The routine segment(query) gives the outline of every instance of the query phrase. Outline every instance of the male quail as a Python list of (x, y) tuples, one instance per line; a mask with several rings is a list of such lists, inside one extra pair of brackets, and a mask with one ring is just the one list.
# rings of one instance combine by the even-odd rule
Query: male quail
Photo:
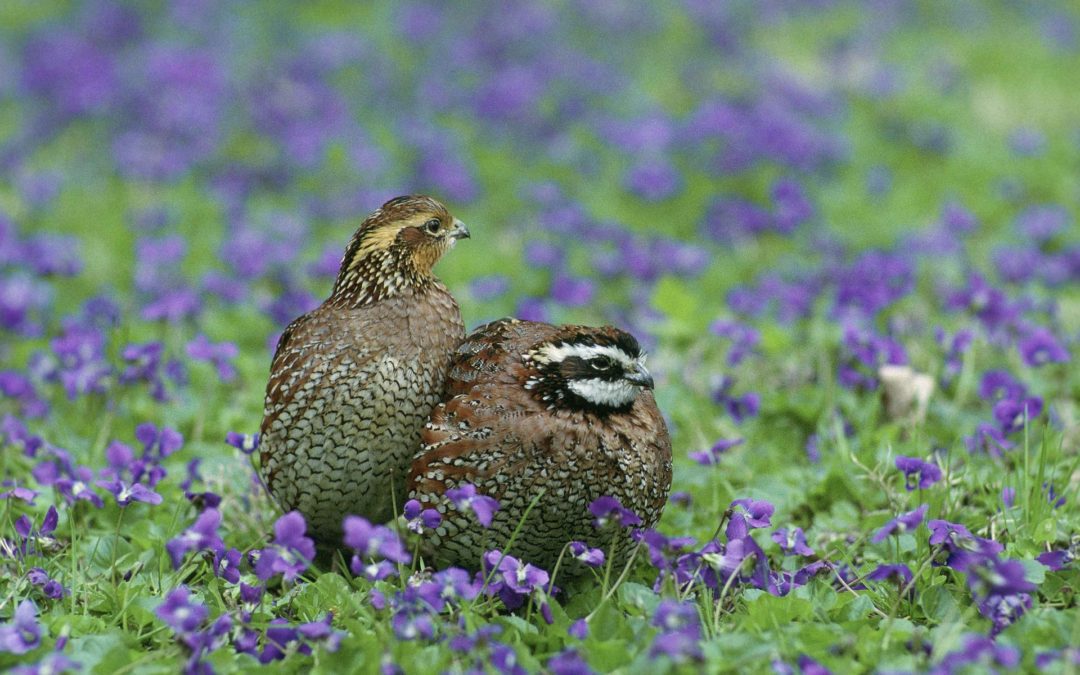
[(281, 335), (272, 363), (261, 430), (261, 475), (268, 491), (285, 511), (298, 510), (307, 520), (309, 533), (325, 545), (341, 541), (343, 516), (356, 513), (374, 521), (387, 521), (404, 502), (404, 483), (410, 462), (420, 445), (420, 430), (432, 409), (442, 398), (451, 355), (465, 334), (457, 303), (445, 287), (432, 273), (432, 267), (458, 239), (470, 237), (467, 228), (439, 202), (426, 196), (403, 196), (388, 201), (362, 223), (347, 246), (331, 296), (319, 307), (293, 321)]
[[(477, 328), (455, 352), (449, 376), (446, 401), (437, 406), (422, 433), (423, 447), (413, 462), (408, 481), (409, 497), (439, 510), (444, 518), (428, 543), (428, 558), (436, 564), (477, 568), (486, 549), (504, 549), (533, 499), (537, 499), (507, 553), (550, 570), (568, 541), (577, 540), (608, 550), (613, 534), (596, 530), (588, 506), (597, 498), (610, 495), (639, 515), (645, 528), (658, 522), (669, 492), (671, 477), (671, 446), (667, 428), (651, 392), (653, 382), (636, 338), (616, 328), (550, 324), (504, 319)], [(444, 493), (465, 484), (474, 484), (479, 492), (501, 502), (489, 529), (480, 525), (472, 514), (453, 508)], [(632, 547), (628, 530), (619, 535), (617, 560), (623, 560)]]

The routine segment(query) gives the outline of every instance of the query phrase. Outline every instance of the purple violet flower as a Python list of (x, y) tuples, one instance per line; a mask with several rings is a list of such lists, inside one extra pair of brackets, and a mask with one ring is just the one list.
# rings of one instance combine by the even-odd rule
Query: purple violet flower
[(1003, 399), (1021, 400), (1026, 394), (1026, 387), (1009, 373), (1002, 370), (989, 370), (984, 373), (980, 381), (978, 392), (980, 397), (985, 401), (995, 401)]
[(122, 481), (116, 480), (112, 481), (98, 481), (96, 485), (109, 491), (114, 495), (117, 505), (123, 507), (128, 506), (133, 500), (154, 505), (160, 504), (162, 500), (161, 495), (138, 483), (133, 483), (129, 485)]
[(434, 637), (436, 630), (436, 623), (429, 606), (417, 597), (410, 602), (403, 599), (409, 595), (408, 589), (394, 597), (394, 613), (391, 619), (391, 626), (397, 639), (407, 641), (419, 639), (429, 640)]
[(763, 500), (743, 499), (733, 500), (729, 507), (730, 519), (725, 532), (729, 541), (746, 537), (751, 529), (756, 529), (770, 526), (774, 507), (771, 503)]
[(1065, 207), (1055, 204), (1041, 204), (1029, 206), (1016, 216), (1014, 227), (1026, 237), (1040, 244), (1048, 241), (1060, 232), (1069, 230), (1073, 224), (1073, 219), (1070, 213)]
[(462, 601), (471, 601), (479, 594), (482, 582), (464, 570), (459, 568), (452, 567), (435, 573), (429, 581), (421, 583), (416, 587), (418, 595), (422, 598), (437, 612), (442, 612), (449, 606), (459, 606)]
[(810, 556), (814, 555), (814, 551), (808, 546), (806, 538), (802, 528), (795, 527), (790, 530), (787, 528), (782, 528), (778, 530), (771, 535), (772, 540), (780, 546), (782, 552), (786, 555), (791, 555)]
[(233, 548), (226, 550), (219, 548), (215, 551), (214, 562), (214, 574), (230, 583), (235, 584), (240, 583), (240, 566), (242, 558), (242, 554), (240, 550)]
[(194, 340), (187, 344), (186, 350), (189, 357), (195, 360), (209, 362), (216, 368), (219, 379), (223, 382), (232, 381), (236, 376), (236, 370), (232, 363), (239, 353), (238, 347), (232, 342), (211, 343), (205, 335), (199, 334)]
[(903, 514), (892, 519), (879, 529), (875, 533), (871, 539), (871, 543), (878, 543), (884, 540), (889, 536), (893, 534), (899, 534), (916, 529), (924, 520), (929, 507), (926, 503), (914, 510)]
[(26, 503), (32, 507), (39, 493), (38, 492), (28, 488), (16, 485), (7, 490), (0, 492), (0, 499), (18, 499)]
[(1013, 448), (1014, 444), (1005, 438), (1005, 434), (992, 424), (981, 423), (977, 425), (975, 433), (971, 436), (964, 437), (964, 442), (970, 453), (984, 452), (992, 457), (999, 458), (1007, 451)]
[(753, 327), (735, 320), (717, 320), (710, 326), (709, 331), (713, 334), (731, 341), (732, 343), (726, 358), (728, 366), (735, 367), (749, 356), (756, 354), (761, 342), (760, 333)]
[(491, 644), (488, 660), (494, 670), (502, 675), (528, 675), (528, 671), (519, 665), (516, 651), (509, 645), (493, 641)]
[(25, 514), (19, 517), (15, 522), (14, 527), (16, 532), (22, 540), (18, 551), (24, 555), (36, 552), (39, 548), (53, 545), (55, 541), (52, 535), (58, 525), (58, 513), (55, 506), (50, 506), (39, 527), (35, 528), (32, 520)]
[(550, 297), (559, 304), (570, 307), (579, 307), (587, 305), (592, 301), (595, 295), (595, 284), (588, 279), (560, 274), (551, 281)]
[(650, 202), (667, 199), (678, 193), (682, 186), (683, 180), (677, 168), (660, 154), (641, 159), (629, 168), (624, 177), (624, 184), (627, 189), (643, 199)]
[(435, 509), (424, 509), (418, 500), (413, 499), (406, 502), (403, 513), (406, 521), (406, 528), (416, 533), (421, 534), (429, 530), (433, 530), (438, 527), (442, 520), (441, 514)]
[(256, 575), (264, 581), (281, 572), (285, 581), (292, 581), (306, 569), (315, 556), (314, 541), (305, 535), (306, 525), (304, 518), (299, 512), (293, 511), (284, 515), (277, 520), (274, 527), (275, 534), (273, 545), (263, 549), (255, 566)]
[(1068, 550), (1058, 550), (1041, 553), (1035, 559), (1052, 571), (1059, 571), (1074, 560), (1075, 556)]
[(730, 449), (743, 443), (745, 439), (720, 439), (707, 450), (689, 452), (689, 457), (701, 465), (708, 466), (719, 464), (720, 457)]
[(242, 602), (249, 605), (258, 605), (261, 601), (266, 588), (261, 585), (255, 586), (251, 586), (240, 581), (240, 597)]
[(711, 393), (711, 397), (714, 403), (722, 406), (738, 425), (748, 418), (756, 417), (760, 409), (760, 395), (755, 392), (748, 392), (741, 396), (735, 396), (730, 393), (734, 383), (734, 379), (725, 376), (721, 381), (721, 385)]
[(928, 542), (932, 546), (940, 546), (947, 555), (945, 561), (941, 563), (958, 571), (965, 571), (970, 565), (986, 559), (993, 558), (1004, 549), (1002, 545), (989, 539), (985, 539), (974, 536), (964, 525), (937, 519), (928, 521), (928, 527), (931, 532)]
[(905, 489), (910, 492), (916, 489), (927, 489), (942, 479), (942, 471), (937, 465), (931, 462), (925, 462), (919, 459), (900, 455), (895, 458), (895, 467), (905, 474)]
[(700, 646), (701, 628), (697, 607), (693, 603), (664, 599), (658, 604), (653, 617), (652, 624), (660, 629), (649, 652), (652, 659), (663, 654), (676, 662), (701, 661), (703, 657)]
[(1035, 661), (1035, 666), (1039, 671), (1049, 668), (1055, 663), (1059, 661), (1063, 664), (1068, 664), (1074, 666), (1080, 666), (1080, 648), (1072, 647), (1067, 647), (1063, 649), (1057, 649), (1051, 650), (1037, 654)]
[(1025, 579), (1025, 568), (1021, 562), (1014, 560), (996, 560), (988, 559), (984, 564), (968, 567), (968, 581), (973, 593), (977, 596), (1010, 595), (1034, 592), (1037, 586)]
[(1006, 486), (1002, 489), (1001, 498), (1005, 509), (1012, 508), (1015, 503), (1016, 493), (1015, 488)]
[(541, 610), (547, 602), (542, 599), (550, 580), (549, 574), (544, 570), (531, 564), (522, 562), (510, 555), (504, 555), (500, 550), (490, 550), (483, 555), (483, 574), (492, 576), (486, 592), (491, 595), (498, 595), (508, 609), (513, 610), (523, 605), (525, 601), (535, 593), (541, 594)]
[(1014, 647), (1006, 645), (1000, 645), (991, 638), (981, 635), (968, 635), (960, 648), (945, 655), (943, 659), (930, 671), (932, 675), (949, 675), (966, 671), (965, 666), (974, 665), (978, 668), (985, 667), (989, 668), (996, 665), (1006, 669), (1014, 669), (1020, 665), (1020, 652)]
[[(37, 456), (39, 450), (45, 445), (42, 438), (29, 433), (25, 425), (18, 419), (11, 415), (5, 414), (0, 420), (0, 445), (6, 445), (15, 450), (19, 450), (25, 457), (33, 458)], [(0, 392), (4, 389), (1, 381), (0, 382)], [(3, 373), (0, 373), (0, 381), (3, 377)]]
[(1066, 497), (1062, 496), (1059, 497), (1055, 489), (1054, 485), (1048, 482), (1044, 482), (1041, 487), (1043, 493), (1045, 493), (1047, 501), (1054, 509), (1058, 509), (1066, 503)]
[(23, 599), (16, 608), (11, 623), (0, 625), (0, 651), (18, 655), (26, 653), (35, 649), (41, 644), (41, 628), (36, 619), (37, 609), (33, 602), (28, 599)]
[(609, 496), (601, 496), (589, 504), (589, 512), (594, 516), (593, 525), (598, 529), (606, 527), (609, 522), (614, 522), (620, 527), (632, 527), (642, 524), (639, 516), (630, 510), (623, 507), (617, 498)]
[(40, 418), (48, 414), (50, 407), (48, 402), (38, 394), (37, 390), (32, 382), (22, 374), (14, 371), (0, 371), (0, 396), (17, 399), (19, 407), (19, 414), (28, 418)]
[(252, 434), (242, 434), (230, 431), (226, 435), (225, 442), (229, 445), (240, 450), (247, 455), (252, 454), (259, 446), (260, 435), (258, 433)]
[(589, 633), (589, 629), (588, 622), (584, 619), (578, 619), (572, 623), (568, 630), (568, 634), (575, 639), (582, 640), (586, 639)]
[(135, 432), (136, 439), (143, 444), (143, 455), (145, 460), (160, 461), (177, 451), (183, 446), (184, 438), (179, 432), (167, 427), (158, 428), (153, 423), (145, 423), (137, 426)]
[(660, 572), (654, 584), (654, 589), (658, 591), (665, 577), (674, 574), (679, 560), (687, 548), (694, 545), (695, 539), (691, 537), (668, 537), (653, 529), (638, 530), (633, 536), (645, 545), (650, 564)]
[(591, 548), (583, 542), (578, 541), (574, 541), (569, 543), (569, 551), (572, 557), (586, 565), (595, 568), (603, 565), (605, 558), (604, 552), (598, 548)]
[(187, 587), (182, 585), (169, 593), (165, 600), (156, 610), (157, 616), (178, 634), (183, 635), (192, 633), (198, 629), (209, 615), (209, 610), (205, 605), (192, 601)]
[(168, 400), (161, 371), (162, 364), (161, 359), (164, 348), (161, 342), (151, 342), (144, 344), (130, 344), (124, 347), (120, 354), (125, 363), (124, 369), (119, 373), (118, 380), (121, 384), (132, 384), (138, 382), (145, 382), (149, 386), (151, 397), (160, 403)]
[(883, 581), (894, 580), (897, 584), (902, 586), (912, 581), (913, 574), (908, 566), (904, 564), (882, 564), (877, 566), (874, 570), (867, 574), (866, 579), (873, 581)]
[(394, 563), (408, 563), (411, 557), (395, 531), (384, 526), (372, 524), (361, 516), (346, 516), (343, 524), (344, 532), (344, 544), (355, 551), (349, 567), (354, 574), (374, 581), (387, 578), (397, 572)]
[(1037, 367), (1050, 363), (1067, 363), (1070, 359), (1069, 352), (1049, 329), (1039, 326), (1029, 329), (1029, 332), (1017, 342), (1018, 349), (1026, 365), (1030, 367)]
[[(744, 536), (740, 538), (731, 539), (725, 544), (721, 544), (715, 540), (706, 544), (701, 550), (700, 559), (709, 566), (705, 569), (704, 581), (706, 586), (718, 593), (727, 585), (735, 580), (742, 581), (750, 580), (757, 586), (767, 590), (768, 584), (768, 571), (767, 560), (763, 552), (751, 536)], [(744, 575), (751, 570), (754, 578), (749, 578)], [(693, 558), (687, 556), (687, 561)]]
[(457, 510), (462, 511), (469, 509), (475, 514), (479, 523), (486, 528), (490, 526), (495, 513), (499, 508), (498, 500), (485, 495), (479, 495), (475, 485), (465, 483), (459, 487), (446, 490), (445, 495)]
[(166, 549), (170, 556), (174, 570), (179, 569), (187, 553), (191, 551), (202, 550), (208, 550), (217, 553), (223, 551), (224, 545), (217, 532), (221, 519), (221, 513), (212, 507), (201, 512), (193, 524), (177, 537), (166, 542)]
[(1006, 399), (999, 400), (993, 407), (993, 414), (1000, 427), (1002, 433), (1008, 435), (1020, 430), (1027, 424), (1031, 422), (1041, 414), (1044, 403), (1040, 397), (1028, 397), (1022, 400)]
[(596, 672), (587, 664), (576, 648), (567, 648), (551, 657), (546, 664), (547, 671), (554, 675), (591, 675)]

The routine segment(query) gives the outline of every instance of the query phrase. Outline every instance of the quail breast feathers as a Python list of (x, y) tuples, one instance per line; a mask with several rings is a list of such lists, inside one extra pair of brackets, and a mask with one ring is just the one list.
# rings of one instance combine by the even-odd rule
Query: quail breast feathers
[[(658, 522), (671, 486), (671, 445), (666, 425), (652, 395), (652, 381), (636, 338), (614, 327), (559, 326), (504, 318), (476, 329), (456, 351), (448, 378), (447, 400), (436, 407), (422, 434), (423, 448), (413, 461), (408, 481), (409, 497), (439, 510), (444, 518), (427, 544), (426, 556), (436, 564), (477, 568), (486, 549), (505, 548), (520, 520), (525, 519), (508, 553), (550, 570), (567, 542), (579, 540), (607, 550), (613, 534), (595, 530), (588, 507), (598, 497), (611, 496), (639, 515), (645, 528)], [(447, 500), (445, 491), (468, 483), (501, 503), (488, 529), (481, 526), (471, 514), (456, 510)], [(625, 530), (616, 543), (617, 559), (624, 560), (632, 545)]]
[(388, 201), (362, 223), (347, 246), (331, 296), (314, 310), (294, 320), (281, 335), (272, 362), (261, 429), (260, 474), (271, 495), (285, 511), (298, 510), (307, 520), (310, 533), (320, 542), (335, 544), (341, 540), (343, 516), (356, 513), (374, 521), (387, 521), (404, 501), (404, 484), (410, 461), (420, 445), (420, 430), (435, 405), (442, 399), (451, 355), (465, 335), (458, 306), (446, 287), (432, 274), (432, 267), (457, 240), (470, 236), (468, 230), (437, 201), (427, 196), (404, 196)]

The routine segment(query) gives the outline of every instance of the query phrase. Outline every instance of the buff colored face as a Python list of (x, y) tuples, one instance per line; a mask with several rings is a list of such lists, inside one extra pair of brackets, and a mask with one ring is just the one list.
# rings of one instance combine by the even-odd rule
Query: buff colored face
[(432, 212), (418, 213), (402, 223), (395, 235), (395, 240), (401, 243), (412, 253), (414, 261), (420, 270), (429, 271), (444, 253), (455, 245), (458, 240), (470, 236), (468, 229), (462, 222), (444, 211), (440, 213)]
[(427, 196), (406, 196), (390, 200), (369, 216), (355, 233), (345, 252), (333, 293), (337, 297), (361, 304), (394, 294), (401, 288), (418, 283), (427, 283), (433, 278), (432, 269), (445, 252), (454, 246), (457, 240), (470, 237), (469, 231), (461, 221), (453, 217), (441, 203)]
[(409, 253), (420, 272), (429, 272), (439, 258), (459, 240), (470, 236), (468, 229), (461, 221), (451, 216), (444, 206), (432, 199), (424, 197), (398, 198), (387, 203), (367, 220), (358, 233), (359, 241), (352, 259), (354, 266), (370, 254), (388, 250), (403, 249)]

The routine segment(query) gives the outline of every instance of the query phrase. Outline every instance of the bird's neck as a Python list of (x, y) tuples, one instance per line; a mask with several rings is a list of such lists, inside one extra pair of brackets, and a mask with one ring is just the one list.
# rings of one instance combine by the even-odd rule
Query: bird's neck
[(420, 269), (410, 255), (394, 250), (371, 251), (362, 257), (352, 261), (344, 261), (328, 303), (343, 307), (353, 308), (372, 304), (405, 293), (423, 291), (437, 282), (431, 272)]

